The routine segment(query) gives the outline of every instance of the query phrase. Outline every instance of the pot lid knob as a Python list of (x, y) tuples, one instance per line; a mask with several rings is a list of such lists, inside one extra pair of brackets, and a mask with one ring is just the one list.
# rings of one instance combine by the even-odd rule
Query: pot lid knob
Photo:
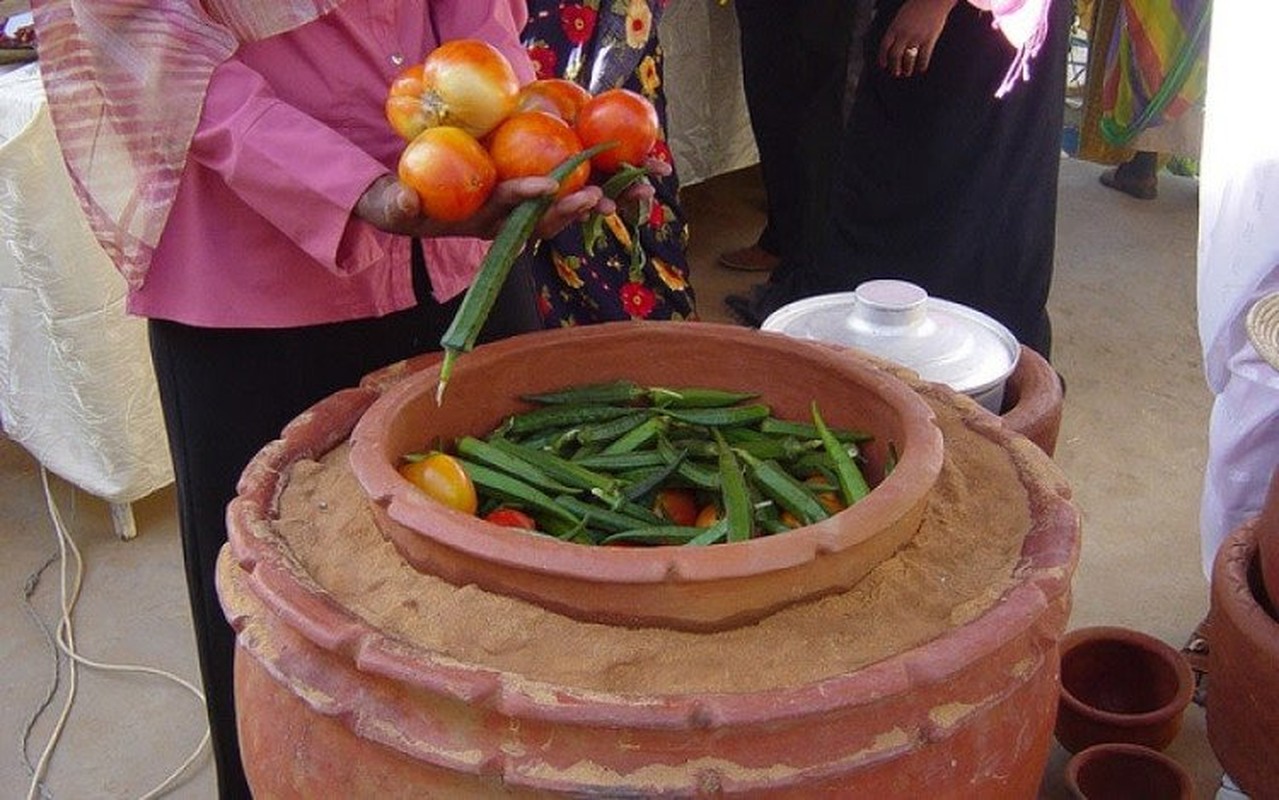
[(903, 330), (923, 324), (928, 316), (927, 303), (928, 295), (922, 287), (905, 281), (888, 279), (881, 279), (863, 282), (854, 290), (855, 301), (848, 321), (851, 328), (869, 332), (882, 332), (886, 328), (892, 329), (891, 335), (901, 335)]

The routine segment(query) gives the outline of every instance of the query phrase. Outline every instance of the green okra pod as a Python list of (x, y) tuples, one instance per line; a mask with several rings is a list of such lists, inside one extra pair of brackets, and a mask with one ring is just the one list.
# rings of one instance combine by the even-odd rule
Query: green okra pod
[(527, 459), (502, 449), (492, 443), (469, 436), (464, 436), (457, 441), (456, 449), (459, 455), (506, 473), (542, 490), (557, 493), (574, 491), (574, 488), (557, 481)]
[[(760, 431), (770, 434), (779, 434), (795, 436), (799, 438), (816, 440), (821, 438), (815, 426), (810, 423), (800, 421), (769, 418), (762, 421), (759, 426)], [(835, 428), (830, 428), (830, 432), (840, 441), (849, 442), (863, 442), (871, 440), (873, 436), (866, 432), (851, 429)]]
[(634, 409), (603, 404), (558, 407), (557, 406), (542, 407), (513, 415), (507, 419), (503, 431), (508, 436), (522, 436), (548, 429), (566, 429), (611, 420), (634, 413)]
[(865, 478), (844, 445), (826, 425), (820, 413), (817, 402), (813, 401), (811, 411), (814, 426), (819, 433), (826, 452), (833, 462), (841, 496), (845, 505), (851, 505), (866, 496), (870, 490)]
[(759, 404), (719, 408), (666, 408), (662, 410), (665, 415), (682, 422), (709, 427), (724, 427), (752, 425), (768, 417), (771, 413), (770, 406)]
[[(472, 349), (516, 259), (535, 230), (538, 221), (554, 201), (554, 194), (549, 194), (521, 202), (510, 212), (490, 246), (473, 281), (440, 341), (445, 354), (440, 368), (436, 397), (437, 405), (441, 403), (457, 356)], [(576, 153), (552, 170), (549, 177), (559, 183), (594, 155), (616, 145), (610, 141)]]
[(827, 518), (829, 514), (817, 499), (811, 488), (793, 476), (774, 461), (760, 459), (738, 451), (750, 467), (749, 478), (760, 489), (763, 494), (791, 513), (804, 524), (810, 524)]
[(648, 391), (631, 381), (617, 380), (573, 387), (564, 390), (521, 396), (526, 401), (546, 405), (597, 405), (601, 404), (626, 405), (647, 396)]
[(719, 468), (724, 516), (727, 521), (727, 541), (732, 542), (746, 541), (752, 537), (754, 526), (754, 515), (746, 477), (737, 458), (721, 432), (717, 429), (712, 429), (719, 451)]
[(476, 486), (493, 495), (522, 504), (543, 514), (556, 517), (571, 524), (581, 523), (580, 519), (569, 512), (550, 496), (525, 482), (500, 471), (489, 468), (474, 461), (458, 459), (467, 474)]

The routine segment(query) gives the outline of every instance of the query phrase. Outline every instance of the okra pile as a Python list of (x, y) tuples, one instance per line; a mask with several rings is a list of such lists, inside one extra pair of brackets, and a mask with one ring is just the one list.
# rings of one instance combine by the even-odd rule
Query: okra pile
[(871, 438), (867, 432), (828, 427), (814, 401), (809, 420), (781, 420), (754, 394), (707, 388), (664, 388), (617, 381), (522, 397), (535, 408), (511, 416), (487, 437), (462, 437), (449, 448), (475, 486), (482, 518), (516, 509), (542, 533), (581, 544), (682, 545), (701, 546), (767, 536), (819, 521), (863, 498), (869, 491), (858, 446)]

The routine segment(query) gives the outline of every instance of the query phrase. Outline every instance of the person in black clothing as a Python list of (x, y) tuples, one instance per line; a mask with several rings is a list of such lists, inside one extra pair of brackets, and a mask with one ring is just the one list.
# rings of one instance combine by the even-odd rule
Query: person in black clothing
[[(880, 0), (866, 42), (866, 62), (843, 138), (817, 253), (783, 260), (764, 283), (745, 295), (730, 295), (727, 305), (745, 324), (758, 325), (781, 305), (808, 296), (852, 289), (868, 279), (893, 278), (914, 282), (934, 296), (974, 307), (1005, 324), (1021, 342), (1048, 358), (1051, 348), (1051, 328), (1046, 308), (1054, 260), (1057, 188), (1064, 106), (1066, 53), (1072, 8), (1069, 0), (1044, 0), (1042, 34), (1036, 52), (1015, 49), (992, 25), (991, 13), (956, 0)], [(1024, 82), (1009, 64), (1024, 66), (1027, 53), (1035, 55)]]
[(723, 254), (718, 263), (733, 270), (760, 271), (771, 269), (782, 257), (798, 257), (806, 243), (813, 242), (825, 208), (832, 163), (837, 152), (847, 83), (849, 49), (858, 8), (866, 5), (865, 0), (814, 0), (796, 4), (762, 0), (734, 0), (739, 27), (743, 85), (767, 198), (767, 221), (755, 244)]

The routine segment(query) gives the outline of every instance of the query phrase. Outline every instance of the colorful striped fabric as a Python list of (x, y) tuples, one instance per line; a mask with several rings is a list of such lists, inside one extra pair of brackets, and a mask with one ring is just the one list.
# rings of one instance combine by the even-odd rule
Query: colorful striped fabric
[(338, 0), (117, 0), (35, 0), (31, 3), (38, 35), (41, 72), (60, 145), (75, 188), (95, 236), (131, 285), (141, 285), (173, 202), (211, 73), (243, 42), (262, 39), (307, 23), (339, 4)]
[(1172, 121), (1194, 106), (1202, 104), (1206, 86), (1206, 60), (1211, 0), (1122, 0), (1107, 54), (1101, 99), (1103, 111), (1100, 121), (1101, 135), (1114, 146), (1125, 146), (1142, 130)]

